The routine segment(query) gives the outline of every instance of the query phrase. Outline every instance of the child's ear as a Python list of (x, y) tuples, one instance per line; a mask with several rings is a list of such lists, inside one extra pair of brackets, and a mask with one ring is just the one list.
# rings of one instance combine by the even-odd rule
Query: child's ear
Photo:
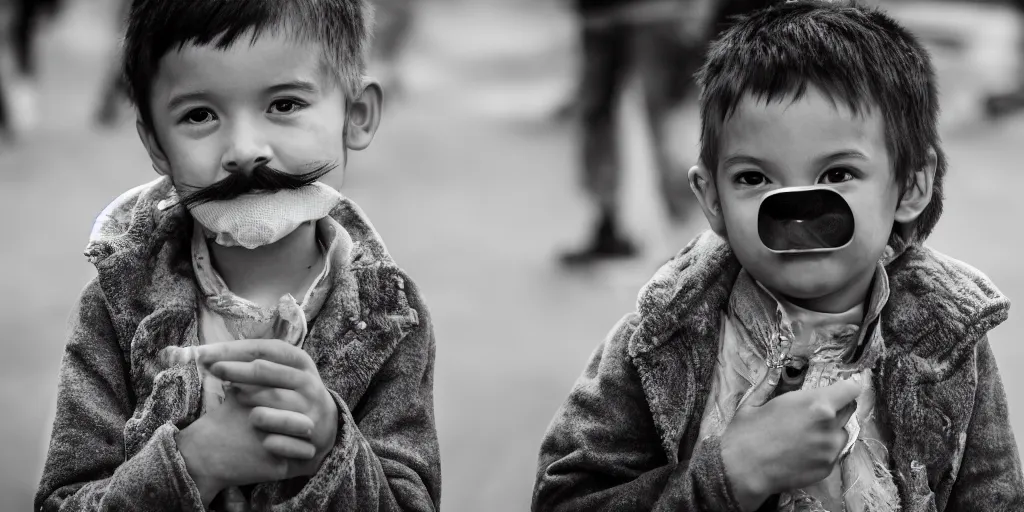
[(143, 123), (142, 119), (138, 119), (136, 125), (138, 134), (151, 160), (153, 168), (159, 175), (170, 176), (170, 166), (169, 161), (161, 148), (153, 131)]
[(359, 95), (348, 104), (346, 138), (345, 143), (347, 148), (358, 151), (366, 148), (371, 143), (380, 122), (382, 114), (383, 94), (381, 87), (376, 81), (368, 80)]
[(930, 148), (926, 156), (926, 162), (924, 166), (914, 172), (907, 184), (896, 210), (895, 220), (902, 224), (909, 224), (916, 220), (928, 205), (932, 198), (934, 180), (937, 164), (937, 155), (933, 148)]
[(690, 186), (696, 197), (713, 231), (723, 237), (726, 233), (725, 223), (714, 177), (701, 163), (692, 167), (688, 172), (688, 178)]

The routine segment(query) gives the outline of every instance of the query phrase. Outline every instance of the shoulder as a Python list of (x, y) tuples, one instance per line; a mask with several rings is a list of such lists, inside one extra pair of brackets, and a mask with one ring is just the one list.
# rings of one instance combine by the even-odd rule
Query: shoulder
[(612, 328), (601, 345), (601, 357), (604, 359), (612, 359), (625, 361), (630, 358), (630, 348), (635, 342), (634, 338), (641, 323), (642, 317), (638, 312), (630, 312), (619, 319)]
[(403, 328), (429, 323), (428, 313), (422, 292), (405, 270), (401, 268), (388, 251), (381, 236), (375, 229), (370, 220), (356, 203), (346, 198), (329, 215), (339, 223), (351, 240), (345, 273), (351, 276), (357, 289), (359, 309), (374, 314), (386, 316)]
[(160, 208), (161, 201), (175, 197), (173, 186), (168, 178), (162, 177), (147, 183), (137, 186), (121, 194), (106, 206), (95, 219), (85, 251), (86, 256), (94, 263), (104, 259), (117, 249), (131, 241), (139, 243), (139, 240), (125, 240), (133, 235), (140, 235), (142, 231), (153, 231), (156, 215)]
[(650, 350), (677, 334), (690, 339), (716, 330), (720, 318), (719, 313), (726, 304), (733, 285), (740, 270), (740, 266), (727, 242), (709, 229), (696, 237), (674, 257), (660, 268), (653, 277), (640, 291), (637, 302), (638, 321), (636, 341), (631, 345), (631, 353), (636, 354)]
[[(1008, 318), (1010, 301), (984, 273), (970, 265), (925, 246), (912, 246), (889, 266), (890, 300), (886, 308), (889, 312), (891, 326), (899, 335), (909, 338), (925, 338), (920, 334), (931, 333), (939, 335), (929, 337), (949, 343), (955, 340), (966, 340), (973, 343)], [(940, 352), (952, 347), (931, 347)]]
[(85, 323), (97, 327), (102, 324), (103, 325), (111, 324), (107, 298), (100, 284), (98, 276), (93, 276), (82, 290), (79, 297), (78, 303), (74, 311), (74, 318), (79, 323)]

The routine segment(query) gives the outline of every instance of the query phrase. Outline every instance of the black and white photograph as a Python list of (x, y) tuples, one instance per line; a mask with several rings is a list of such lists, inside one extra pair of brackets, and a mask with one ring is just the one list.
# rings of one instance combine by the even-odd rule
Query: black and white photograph
[(1024, 512), (1024, 121), (1024, 2), (1020, 0), (0, 0), (0, 512), (140, 511), (251, 512)]

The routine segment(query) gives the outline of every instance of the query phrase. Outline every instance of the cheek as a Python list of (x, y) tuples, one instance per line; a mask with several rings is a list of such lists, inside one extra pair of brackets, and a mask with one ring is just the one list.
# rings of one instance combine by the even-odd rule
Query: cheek
[(276, 153), (288, 166), (308, 164), (315, 161), (320, 162), (326, 161), (342, 163), (345, 148), (344, 135), (345, 117), (342, 112), (340, 116), (337, 109), (317, 106), (306, 113), (301, 123), (296, 126), (298, 130), (290, 132), (286, 137), (288, 143), (279, 142)]
[(869, 252), (876, 252), (880, 254), (887, 242), (893, 226), (897, 204), (897, 195), (895, 191), (873, 188), (869, 190), (864, 190), (854, 196), (847, 197), (851, 207), (855, 213), (856, 224), (855, 229), (855, 243), (863, 247)]
[(721, 197), (722, 216), (730, 244), (738, 255), (742, 253), (758, 253), (765, 250), (758, 234), (758, 214), (759, 200), (738, 199), (731, 197)]
[(167, 137), (168, 142), (163, 147), (171, 167), (172, 178), (176, 181), (199, 187), (209, 186), (219, 180), (225, 172), (221, 167), (221, 157), (223, 153), (214, 137), (210, 137), (199, 140), (176, 137)]
[(744, 268), (753, 275), (761, 276), (773, 273), (777, 261), (776, 257), (761, 243), (757, 224), (759, 201), (739, 200), (732, 198), (723, 198), (722, 213), (726, 228), (728, 241), (737, 259)]

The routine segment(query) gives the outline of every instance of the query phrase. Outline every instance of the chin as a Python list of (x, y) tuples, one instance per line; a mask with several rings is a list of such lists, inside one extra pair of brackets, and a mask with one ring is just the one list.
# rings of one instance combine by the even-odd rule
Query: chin
[(850, 269), (834, 258), (834, 254), (816, 255), (784, 256), (766, 266), (760, 274), (767, 277), (759, 280), (767, 288), (786, 297), (803, 300), (812, 300), (830, 295), (842, 288), (849, 278)]
[(773, 284), (765, 284), (769, 289), (782, 295), (783, 297), (794, 300), (807, 301), (812, 301), (826, 297), (835, 293), (841, 288), (830, 282), (819, 281), (814, 283), (797, 283), (791, 282), (781, 283), (777, 286)]

